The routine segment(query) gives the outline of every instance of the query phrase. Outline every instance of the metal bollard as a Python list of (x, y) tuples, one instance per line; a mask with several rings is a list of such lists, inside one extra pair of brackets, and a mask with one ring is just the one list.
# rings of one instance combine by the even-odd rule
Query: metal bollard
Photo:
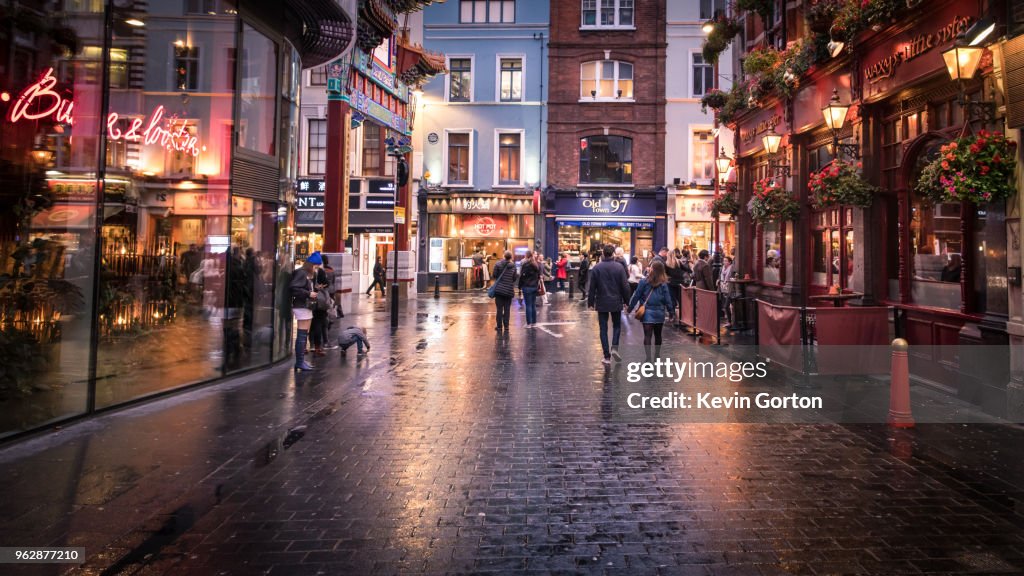
[(434, 299), (439, 299), (440, 295), (440, 291), (439, 276), (435, 276), (434, 289)]
[(909, 428), (914, 427), (915, 423), (911, 413), (909, 382), (908, 342), (900, 337), (892, 341), (891, 374), (890, 401), (890, 408), (888, 414), (888, 425), (897, 428)]
[(569, 285), (568, 292), (568, 296), (571, 300), (574, 296), (574, 284), (573, 276), (570, 274), (567, 280)]

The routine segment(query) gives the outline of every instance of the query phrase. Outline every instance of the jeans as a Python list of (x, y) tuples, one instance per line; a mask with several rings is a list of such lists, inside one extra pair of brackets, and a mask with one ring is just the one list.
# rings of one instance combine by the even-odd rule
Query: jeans
[(598, 311), (599, 329), (603, 354), (606, 359), (611, 357), (607, 332), (607, 326), (609, 317), (611, 317), (613, 328), (612, 342), (611, 346), (618, 347), (621, 331), (621, 311), (609, 312)]
[(495, 301), (497, 316), (496, 328), (501, 329), (502, 327), (509, 329), (510, 313), (512, 297), (499, 294), (495, 296)]
[(522, 290), (527, 325), (532, 325), (536, 323), (537, 319), (536, 303), (538, 290), (540, 290), (536, 287), (525, 287)]
[[(357, 346), (358, 353), (362, 353), (364, 349), (364, 345), (368, 344), (365, 339), (358, 335), (354, 335), (353, 337)], [(351, 345), (351, 343), (342, 347), (342, 351), (347, 350)]]
[(556, 283), (557, 287), (556, 290), (560, 292), (565, 291), (565, 287), (566, 279), (558, 278)]

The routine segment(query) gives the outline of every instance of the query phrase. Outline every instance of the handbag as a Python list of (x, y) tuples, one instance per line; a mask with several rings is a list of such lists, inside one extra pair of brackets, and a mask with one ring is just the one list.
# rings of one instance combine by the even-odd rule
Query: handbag
[(634, 317), (635, 318), (642, 321), (645, 313), (646, 308), (646, 304), (649, 299), (653, 293), (655, 289), (654, 287), (651, 287), (650, 291), (642, 303), (637, 307), (633, 313)]
[(497, 286), (508, 269), (508, 264), (502, 270), (498, 277), (495, 281), (490, 287), (487, 292), (489, 298), (496, 298), (496, 288)]
[(543, 277), (541, 277), (538, 281), (538, 296), (542, 296), (546, 294), (545, 282), (544, 281)]
[(314, 311), (321, 312), (325, 312), (331, 308), (332, 303), (328, 294), (323, 290), (319, 290), (317, 294), (316, 298), (310, 300), (310, 308)]

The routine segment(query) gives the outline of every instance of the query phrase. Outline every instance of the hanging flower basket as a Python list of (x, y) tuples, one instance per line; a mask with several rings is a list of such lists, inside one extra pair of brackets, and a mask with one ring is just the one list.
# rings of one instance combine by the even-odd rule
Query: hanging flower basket
[(756, 223), (763, 224), (780, 221), (795, 220), (799, 217), (800, 205), (785, 189), (777, 186), (772, 178), (765, 178), (754, 183), (752, 196), (746, 207), (751, 217)]
[(711, 89), (701, 97), (701, 102), (702, 112), (706, 113), (708, 108), (717, 111), (724, 107), (728, 99), (729, 95), (725, 92), (718, 89)]
[(739, 213), (740, 205), (736, 193), (730, 190), (722, 193), (710, 202), (710, 213), (713, 218), (717, 218), (721, 215), (727, 215), (733, 218)]
[(856, 165), (840, 160), (836, 160), (809, 176), (809, 189), (811, 193), (811, 204), (817, 208), (823, 208), (843, 205), (864, 208), (870, 207), (877, 192), (877, 188), (872, 185), (863, 178), (860, 172), (862, 165), (859, 161)]
[(923, 169), (915, 189), (936, 203), (966, 201), (979, 204), (1005, 199), (1015, 192), (1014, 180), (1016, 149), (1016, 143), (1006, 139), (1002, 133), (981, 130), (977, 136), (967, 136), (942, 146), (938, 156)]

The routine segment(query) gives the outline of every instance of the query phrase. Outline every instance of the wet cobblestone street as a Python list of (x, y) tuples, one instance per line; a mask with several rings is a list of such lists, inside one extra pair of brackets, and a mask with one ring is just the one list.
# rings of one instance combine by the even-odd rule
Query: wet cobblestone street
[[(7, 566), (4, 574), (385, 574), (406, 573), (759, 574), (1024, 573), (1024, 430), (1000, 425), (925, 425), (898, 433), (879, 425), (715, 424), (628, 423), (611, 418), (613, 398), (608, 381), (619, 367), (602, 366), (594, 314), (560, 294), (540, 310), (539, 328), (525, 331), (520, 305), (514, 304), (511, 334), (495, 334), (492, 302), (481, 294), (416, 299), (403, 311), (401, 328), (392, 337), (383, 300), (359, 298), (357, 310), (339, 323), (367, 325), (373, 350), (364, 358), (331, 350), (312, 373), (292, 374), (290, 362), (230, 382), (198, 389), (92, 419), (0, 449), (3, 546), (85, 546), (88, 560), (84, 565)], [(666, 329), (666, 350), (698, 346), (674, 329)], [(624, 344), (640, 344), (643, 331), (635, 321), (624, 325)]]

